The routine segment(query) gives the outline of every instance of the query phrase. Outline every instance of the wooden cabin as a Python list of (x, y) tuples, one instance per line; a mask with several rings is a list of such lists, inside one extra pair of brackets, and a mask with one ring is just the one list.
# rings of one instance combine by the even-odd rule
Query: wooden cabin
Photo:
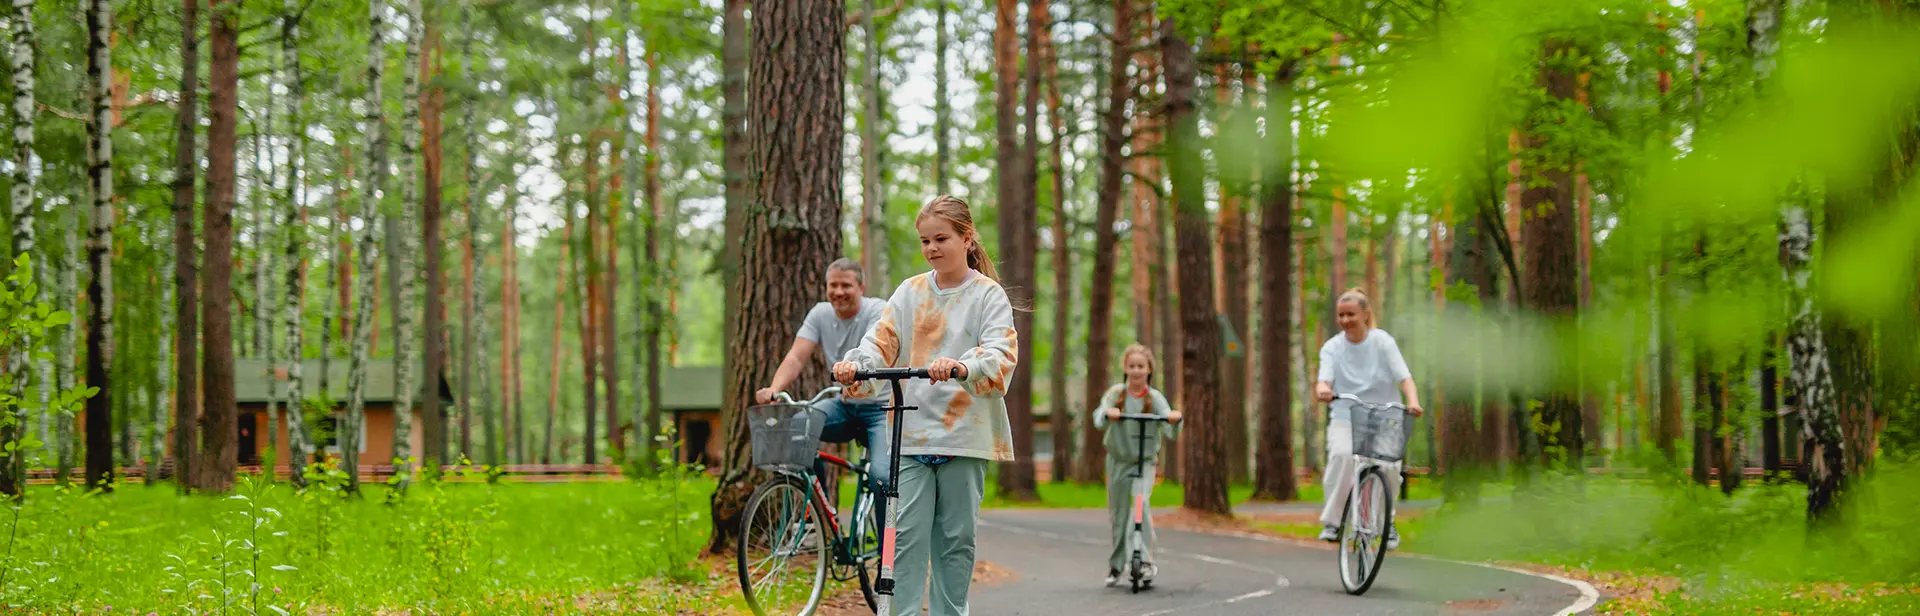
[[(239, 465), (259, 465), (261, 452), (267, 447), (260, 428), (268, 424), (267, 406), (270, 396), (279, 399), (281, 421), (273, 426), (279, 443), (286, 443), (288, 437), (284, 399), (288, 376), (287, 365), (271, 366), (268, 361), (242, 358), (235, 360), (235, 384), (239, 431)], [(366, 371), (364, 419), (359, 435), (359, 462), (364, 465), (392, 464), (397, 375), (391, 358), (369, 361)], [(332, 415), (318, 419), (322, 432), (333, 436), (317, 444), (325, 455), (339, 455), (341, 441), (335, 427), (344, 424), (348, 393), (349, 360), (337, 358), (328, 362), (327, 391), (334, 408)], [(310, 398), (318, 393), (320, 360), (304, 360), (302, 364), (303, 391)], [(443, 371), (438, 394), (442, 417), (453, 417), (455, 400), (451, 383)], [(411, 451), (417, 456), (423, 451), (423, 434), (420, 410), (413, 409), (413, 429), (410, 440)], [(426, 379), (422, 368), (416, 368), (415, 374), (422, 392), (414, 397), (417, 406), (423, 399)], [(285, 453), (281, 452), (278, 464), (285, 465)]]
[(675, 454), (678, 461), (705, 464), (709, 469), (717, 470), (724, 456), (725, 429), (721, 424), (721, 402), (725, 385), (725, 374), (720, 366), (676, 366), (666, 368), (662, 376), (661, 411), (671, 416), (680, 444)]

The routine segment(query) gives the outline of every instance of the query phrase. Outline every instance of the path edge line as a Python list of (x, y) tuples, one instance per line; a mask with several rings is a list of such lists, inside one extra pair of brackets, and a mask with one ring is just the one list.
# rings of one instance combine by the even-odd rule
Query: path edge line
[[(1402, 553), (1400, 557), (1421, 559), (1500, 570), (1561, 583), (1574, 588), (1582, 596), (1572, 604), (1553, 613), (1553, 616), (1571, 616), (1591, 610), (1598, 604), (1599, 594), (1596, 588), (1586, 582), (1561, 576), (1488, 563), (1458, 560), (1419, 554)], [(1286, 544), (1317, 549), (1328, 549), (1320, 542), (1303, 539), (1284, 538), (1261, 534), (1238, 531), (1186, 528), (1168, 529), (1256, 540), (1272, 543)]]

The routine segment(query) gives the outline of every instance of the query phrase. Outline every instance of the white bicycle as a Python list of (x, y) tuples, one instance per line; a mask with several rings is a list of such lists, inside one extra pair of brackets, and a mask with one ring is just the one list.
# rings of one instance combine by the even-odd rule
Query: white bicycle
[(1387, 486), (1387, 465), (1400, 462), (1404, 457), (1407, 438), (1406, 406), (1396, 403), (1368, 403), (1350, 394), (1338, 394), (1335, 399), (1351, 400), (1353, 451), (1356, 461), (1356, 476), (1340, 526), (1338, 562), (1342, 584), (1350, 595), (1364, 594), (1375, 580), (1386, 555), (1393, 517), (1393, 495)]

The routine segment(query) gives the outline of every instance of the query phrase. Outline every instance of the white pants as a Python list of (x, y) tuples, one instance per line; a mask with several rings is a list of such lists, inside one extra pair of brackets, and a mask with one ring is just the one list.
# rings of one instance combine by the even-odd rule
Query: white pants
[[(1351, 421), (1346, 419), (1332, 419), (1327, 428), (1327, 450), (1328, 454), (1323, 481), (1325, 503), (1321, 516), (1322, 526), (1336, 526), (1341, 522), (1351, 491), (1357, 478), (1357, 463), (1352, 453), (1353, 442)], [(1401, 463), (1379, 464), (1386, 477), (1389, 503), (1398, 497), (1401, 481)]]

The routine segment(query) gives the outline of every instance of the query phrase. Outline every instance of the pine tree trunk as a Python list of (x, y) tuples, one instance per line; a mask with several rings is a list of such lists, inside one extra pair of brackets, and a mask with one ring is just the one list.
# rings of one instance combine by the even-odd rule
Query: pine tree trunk
[[(420, 239), (425, 277), (422, 343), (424, 382), (421, 388), (420, 408), (423, 442), (422, 462), (430, 468), (450, 464), (447, 448), (449, 430), (441, 408), (439, 395), (446, 358), (445, 345), (445, 278), (442, 249), (443, 202), (442, 181), (443, 176), (441, 87), (434, 85), (416, 103), (422, 108), (423, 149), (422, 156), (424, 181), (420, 217), (422, 225)], [(426, 83), (434, 83), (439, 69), (434, 59), (440, 55), (438, 26), (428, 26), (423, 47), (431, 52), (422, 54), (420, 70)]]
[[(660, 107), (659, 84), (661, 77), (657, 52), (651, 43), (646, 51), (647, 74), (644, 188), (645, 206), (644, 241), (647, 285), (645, 304), (645, 339), (642, 346), (646, 353), (646, 433), (650, 439), (663, 433), (661, 336), (666, 318), (656, 290), (666, 281), (665, 269), (660, 264), (660, 229), (661, 209), (658, 148)], [(739, 284), (740, 268), (745, 268), (741, 247), (736, 247), (734, 294), (735, 327), (739, 326), (743, 287)], [(750, 166), (739, 196), (749, 201), (736, 216), (743, 232), (747, 214), (744, 210), (751, 205), (757, 181), (752, 175), (754, 167)], [(727, 340), (734, 341), (729, 350), (741, 348), (734, 337), (735, 329), (725, 334)], [(746, 155), (751, 158), (752, 151), (749, 143)], [(649, 447), (661, 445), (650, 440)], [(739, 239), (745, 235), (729, 236)]]
[(392, 230), (398, 254), (391, 258), (393, 280), (398, 289), (392, 310), (396, 316), (394, 353), (395, 385), (393, 456), (398, 489), (403, 490), (408, 486), (415, 468), (411, 438), (420, 389), (417, 371), (421, 357), (416, 345), (415, 310), (420, 300), (416, 282), (417, 273), (413, 259), (419, 247), (411, 225), (422, 182), (421, 168), (417, 165), (422, 133), (421, 127), (420, 60), (424, 31), (422, 0), (408, 0), (406, 38), (404, 47), (401, 137), (400, 158), (396, 166), (400, 174), (400, 206), (398, 215), (391, 218), (399, 227)]
[(753, 131), (753, 172), (757, 205), (749, 210), (744, 228), (739, 289), (755, 289), (754, 294), (741, 293), (741, 315), (785, 315), (762, 319), (737, 319), (728, 337), (741, 357), (727, 377), (721, 408), (726, 447), (722, 475), (711, 502), (712, 531), (707, 551), (722, 554), (732, 547), (742, 507), (758, 474), (750, 467), (745, 414), (737, 412), (755, 388), (768, 381), (792, 338), (793, 324), (816, 300), (825, 266), (841, 245), (839, 219), (842, 167), (840, 136), (844, 111), (844, 53), (842, 27), (845, 5), (838, 0), (804, 0), (755, 5), (749, 116), (763, 123)]
[[(459, 451), (462, 457), (476, 457), (488, 465), (500, 465), (498, 435), (494, 429), (492, 405), (484, 407), (492, 412), (482, 418), (486, 451), (485, 455), (476, 455), (471, 425), (474, 414), (483, 410), (474, 406), (472, 396), (473, 364), (477, 355), (484, 363), (485, 353), (475, 355), (475, 308), (480, 302), (480, 287), (475, 281), (474, 258), (482, 227), (473, 207), (474, 195), (478, 188), (474, 182), (476, 136), (479, 130), (475, 114), (478, 103), (477, 97), (467, 96), (461, 102), (462, 198), (467, 227), (462, 249), (463, 267), (462, 318), (460, 342), (459, 393)], [(460, 6), (463, 76), (470, 81), (477, 79), (478, 58), (473, 50), (474, 30), (472, 19), (472, 0), (462, 0)], [(482, 368), (479, 376), (484, 378), (486, 370)]]
[[(11, 246), (7, 257), (35, 253), (34, 213), (39, 209), (35, 199), (35, 178), (33, 165), (35, 144), (35, 73), (37, 40), (33, 28), (33, 3), (29, 0), (14, 0), (14, 12), (9, 19), (13, 44), (10, 55), (14, 89), (12, 109), (13, 143), (14, 147), (11, 183)], [(0, 493), (19, 497), (24, 495), (23, 460), (17, 455), (0, 455)], [(29, 354), (19, 348), (5, 358), (12, 385), (11, 394), (17, 398), (24, 395), (29, 376)], [(5, 430), (0, 430), (0, 442), (14, 442), (24, 431), (21, 423), (17, 422)], [(36, 256), (33, 266), (44, 271), (50, 265), (44, 258)], [(43, 393), (48, 384), (43, 376), (41, 386)]]
[(361, 211), (362, 226), (358, 238), (358, 257), (353, 319), (346, 420), (337, 437), (343, 454), (343, 468), (349, 475), (348, 492), (357, 494), (359, 487), (359, 452), (365, 442), (359, 437), (364, 421), (366, 373), (370, 357), (374, 319), (375, 286), (377, 262), (374, 247), (380, 232), (380, 222), (385, 218), (379, 198), (385, 183), (387, 140), (382, 87), (385, 62), (383, 33), (386, 27), (386, 6), (377, 2), (371, 4), (369, 12), (368, 69), (364, 78), (369, 85), (366, 102), (365, 132), (367, 136), (366, 157), (367, 178), (362, 182)]
[[(1021, 39), (1017, 24), (1018, 4), (1015, 0), (998, 0), (995, 36), (997, 139), (999, 249), (1003, 260), (1002, 282), (1018, 297), (1031, 298), (1034, 292), (1032, 258), (1037, 240), (1034, 226), (1037, 170), (1037, 103), (1039, 94), (1037, 65), (1029, 61), (1024, 73), (1019, 72)], [(1032, 451), (1033, 432), (1032, 397), (1032, 371), (1017, 371), (1008, 387), (1006, 399), (1011, 426), (1015, 462), (1002, 465), (997, 476), (1001, 494), (1008, 499), (1024, 501), (1037, 499)], [(1015, 311), (1015, 329), (1032, 332), (1033, 312)], [(1017, 116), (1016, 107), (1023, 80), (1027, 89), (1026, 114)], [(1018, 354), (1021, 365), (1031, 365), (1031, 345), (1021, 345)], [(1046, 18), (1029, 15), (1028, 49), (1036, 47), (1032, 22)], [(1027, 140), (1023, 145), (1019, 140), (1016, 119), (1025, 127)]]
[(569, 276), (571, 243), (571, 215), (567, 217), (559, 262), (560, 274), (555, 280), (554, 324), (551, 335), (550, 376), (546, 422), (543, 437), (541, 463), (552, 464), (556, 428), (558, 424), (558, 399), (560, 379), (561, 343), (561, 334), (564, 321), (566, 292), (572, 284)]
[[(623, 171), (630, 168), (622, 159), (627, 139), (625, 107), (620, 98), (620, 85), (608, 84), (605, 94), (615, 110), (620, 111), (613, 116), (621, 119), (621, 129), (614, 130), (612, 146), (609, 150), (609, 192), (605, 204), (606, 227), (602, 238), (607, 269), (603, 279), (605, 287), (601, 311), (603, 322), (601, 332), (604, 368), (601, 374), (607, 394), (605, 417), (610, 452), (616, 464), (628, 461), (624, 430), (619, 422), (619, 348), (618, 329), (619, 247), (622, 240), (619, 231), (619, 215), (632, 200), (627, 191), (633, 190), (631, 183), (623, 182)], [(619, 60), (614, 63), (623, 82), (631, 74), (624, 59), (628, 57), (625, 30), (620, 30), (617, 48)]]
[(880, 128), (882, 117), (880, 106), (880, 63), (879, 42), (874, 21), (874, 0), (865, 0), (866, 4), (862, 29), (864, 33), (862, 69), (862, 93), (861, 148), (862, 174), (861, 258), (871, 289), (891, 289), (885, 260), (886, 230), (885, 204), (879, 159), (882, 136)]
[[(1584, 468), (1583, 427), (1577, 384), (1577, 339), (1560, 333), (1573, 326), (1579, 311), (1578, 263), (1573, 178), (1564, 163), (1543, 160), (1541, 169), (1531, 171), (1532, 176), (1544, 178), (1544, 184), (1530, 180), (1521, 197), (1520, 207), (1527, 213), (1522, 232), (1526, 265), (1525, 304), (1546, 319), (1548, 328), (1543, 339), (1561, 342), (1553, 345), (1546, 369), (1550, 379), (1543, 397), (1542, 421), (1559, 426), (1557, 433), (1540, 433), (1543, 453), (1549, 447), (1559, 447), (1567, 468), (1577, 472)], [(1537, 84), (1556, 102), (1575, 99), (1575, 76), (1553, 65), (1560, 56), (1576, 53), (1570, 45), (1557, 40), (1544, 43), (1541, 55), (1543, 66)], [(1537, 127), (1528, 129), (1527, 146), (1529, 150), (1546, 150), (1550, 142)]]
[(1694, 482), (1703, 486), (1709, 486), (1712, 462), (1712, 440), (1709, 435), (1712, 426), (1719, 420), (1718, 405), (1720, 385), (1712, 356), (1703, 345), (1696, 343), (1694, 354), (1694, 389), (1695, 405), (1692, 421), (1692, 450), (1691, 477)]
[(1266, 82), (1266, 126), (1271, 129), (1262, 151), (1259, 238), (1261, 300), (1257, 349), (1261, 350), (1258, 445), (1253, 473), (1254, 499), (1288, 501), (1298, 498), (1295, 473), (1293, 440), (1292, 335), (1296, 328), (1293, 312), (1295, 302), (1293, 206), (1294, 187), (1291, 180), (1296, 150), (1296, 138), (1293, 131), (1293, 93), (1296, 65), (1290, 60), (1280, 66)]
[[(1246, 235), (1244, 185), (1225, 177), (1219, 177), (1220, 192), (1219, 221), (1217, 232), (1219, 255), (1218, 269), (1208, 269), (1208, 275), (1219, 272), (1215, 299), (1222, 304), (1221, 311), (1242, 340), (1250, 339), (1249, 320), (1249, 248)], [(1237, 358), (1222, 357), (1221, 386), (1218, 395), (1222, 421), (1225, 425), (1227, 469), (1231, 483), (1245, 483), (1251, 480), (1249, 431), (1246, 410), (1246, 395), (1249, 376), (1247, 354)], [(1215, 121), (1220, 126), (1231, 126), (1232, 83), (1228, 67), (1223, 64), (1216, 67), (1214, 88), (1216, 95)]]
[[(1058, 72), (1059, 62), (1050, 27), (1039, 29), (1040, 50), (1038, 54), (1047, 88), (1049, 119), (1052, 137), (1049, 144), (1052, 185), (1052, 227), (1055, 304), (1052, 361), (1050, 380), (1052, 443), (1051, 480), (1056, 483), (1065, 483), (1071, 476), (1076, 410), (1068, 404), (1068, 347), (1073, 315), (1071, 298), (1073, 294), (1071, 248), (1072, 233), (1069, 227), (1064, 149), (1067, 139)], [(1043, 8), (1035, 9), (1041, 16), (1046, 16), (1045, 0), (1037, 0)]]
[(935, 192), (940, 195), (951, 195), (951, 104), (949, 100), (947, 59), (949, 43), (948, 0), (933, 0), (935, 5), (935, 94), (934, 103), (935, 123), (934, 127), (935, 157), (934, 166)]
[(528, 432), (524, 404), (520, 341), (520, 316), (522, 304), (519, 282), (517, 236), (516, 232), (518, 193), (509, 182), (506, 186), (506, 215), (502, 245), (507, 280), (503, 281), (503, 294), (508, 295), (504, 307), (511, 312), (502, 331), (503, 347), (502, 370), (507, 373), (503, 376), (502, 390), (511, 390), (511, 397), (503, 395), (502, 402), (504, 411), (502, 425), (504, 436), (512, 447), (511, 454), (506, 456), (510, 462), (525, 462), (530, 459), (527, 449)]
[(1194, 53), (1188, 41), (1179, 34), (1175, 20), (1167, 18), (1159, 26), (1159, 45), (1164, 61), (1166, 91), (1164, 104), (1168, 134), (1167, 168), (1172, 179), (1176, 234), (1180, 265), (1179, 287), (1183, 382), (1180, 386), (1181, 409), (1191, 423), (1186, 429), (1181, 475), (1185, 488), (1185, 508), (1217, 515), (1230, 515), (1226, 437), (1229, 429), (1215, 397), (1220, 382), (1216, 363), (1220, 361), (1219, 332), (1213, 299), (1211, 246), (1204, 193), (1204, 171), (1196, 105), (1196, 73)]
[[(748, 25), (744, 11), (749, 0), (723, 0), (723, 30), (722, 129), (725, 194), (724, 234), (729, 238), (742, 237), (746, 209), (750, 204), (752, 183), (748, 177), (751, 146), (747, 131), (747, 112)], [(741, 267), (741, 242), (728, 240), (724, 244), (722, 270), (723, 298), (723, 335), (727, 350), (737, 348), (731, 336), (740, 313), (740, 297), (737, 281)], [(641, 449), (650, 464), (653, 460), (657, 426), (648, 420), (655, 415), (641, 401), (641, 387), (654, 384), (646, 375), (652, 374), (652, 365), (635, 361), (635, 429), (642, 438)], [(644, 311), (651, 292), (648, 284), (634, 285), (635, 307)], [(736, 353), (723, 353), (723, 373), (732, 375)], [(636, 349), (644, 349), (651, 323), (650, 319), (639, 330), (640, 343)], [(646, 404), (650, 405), (657, 388), (649, 388), (644, 391)], [(651, 268), (650, 263), (635, 257), (636, 268)], [(631, 171), (629, 185), (640, 188), (637, 175)], [(650, 161), (653, 154), (653, 140), (649, 137), (646, 155)], [(647, 212), (651, 212), (652, 188), (647, 191)], [(640, 156), (629, 156), (629, 166), (638, 165)], [(634, 219), (637, 223), (648, 219), (636, 212)], [(937, 134), (935, 140), (943, 146), (944, 140)], [(946, 103), (936, 100), (936, 110)], [(651, 118), (652, 101), (649, 97), (648, 107)], [(650, 313), (643, 313), (642, 318), (650, 318)]]
[[(1101, 165), (1094, 230), (1095, 236), (1086, 354), (1087, 358), (1085, 388), (1082, 406), (1090, 409), (1106, 389), (1112, 343), (1114, 289), (1118, 236), (1114, 229), (1124, 189), (1126, 107), (1131, 94), (1128, 71), (1130, 57), (1123, 42), (1132, 40), (1132, 1), (1115, 2), (1114, 44), (1109, 59), (1107, 108), (1102, 112), (1099, 129)], [(1093, 430), (1089, 421), (1083, 426), (1075, 480), (1094, 484), (1103, 480), (1105, 455), (1102, 431)], [(1056, 472), (1064, 473), (1067, 469), (1057, 461)], [(1074, 409), (1076, 417), (1087, 409)]]
[(204, 214), (205, 272), (201, 311), (204, 316), (203, 396), (201, 459), (195, 466), (197, 488), (211, 492), (228, 492), (237, 466), (238, 452), (230, 294), (223, 291), (231, 287), (235, 190), (239, 47), (238, 16), (226, 0), (213, 0), (210, 6), (213, 16), (209, 40), (212, 56), (209, 81), (210, 111), (207, 162), (207, 195)]

